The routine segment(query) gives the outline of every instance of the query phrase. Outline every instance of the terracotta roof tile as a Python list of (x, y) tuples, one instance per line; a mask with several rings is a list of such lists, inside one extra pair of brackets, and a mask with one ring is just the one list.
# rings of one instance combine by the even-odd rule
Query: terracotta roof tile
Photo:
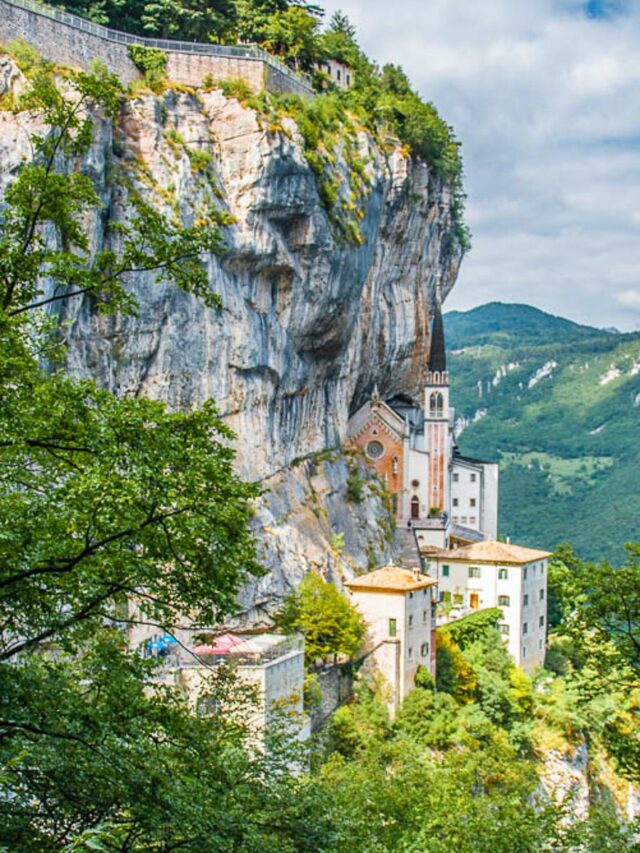
[(550, 557), (550, 552), (530, 548), (509, 543), (505, 543), (492, 540), (487, 540), (456, 549), (449, 550), (425, 547), (420, 550), (428, 556), (452, 561), (498, 563), (521, 565)]
[(437, 582), (426, 575), (392, 565), (389, 565), (358, 577), (346, 583), (347, 587), (352, 590), (357, 590), (407, 592), (425, 588), (433, 585)]

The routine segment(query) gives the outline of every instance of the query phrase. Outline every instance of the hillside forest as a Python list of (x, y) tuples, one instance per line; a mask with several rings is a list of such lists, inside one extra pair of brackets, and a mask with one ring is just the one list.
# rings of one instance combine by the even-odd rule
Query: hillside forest
[(584, 559), (620, 561), (624, 558), (624, 543), (638, 539), (640, 496), (637, 485), (640, 477), (640, 333), (625, 334), (575, 324), (525, 305), (493, 303), (467, 312), (449, 312), (445, 317), (453, 402), (456, 412), (460, 448), (469, 455), (500, 461), (500, 531), (524, 544), (552, 549), (562, 542), (570, 542)]

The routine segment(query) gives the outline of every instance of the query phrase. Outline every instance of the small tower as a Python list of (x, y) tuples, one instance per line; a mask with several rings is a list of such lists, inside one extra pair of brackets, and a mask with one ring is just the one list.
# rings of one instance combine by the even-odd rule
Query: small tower
[(449, 510), (449, 463), (451, 456), (449, 417), (449, 385), (446, 358), (443, 321), (440, 302), (440, 294), (438, 286), (432, 327), (429, 359), (425, 387), (425, 448), (429, 454), (429, 510), (436, 508), (444, 512)]

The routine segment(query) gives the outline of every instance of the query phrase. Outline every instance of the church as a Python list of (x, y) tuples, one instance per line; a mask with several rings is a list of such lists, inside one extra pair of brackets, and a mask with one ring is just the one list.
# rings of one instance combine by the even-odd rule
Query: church
[(433, 322), (430, 351), (425, 379), (423, 401), (417, 402), (402, 394), (382, 402), (376, 388), (372, 398), (349, 420), (348, 433), (350, 443), (362, 450), (391, 493), (398, 526), (405, 524), (415, 530), (419, 545), (431, 545), (441, 548), (456, 547), (487, 539), (496, 539), (498, 530), (498, 464), (464, 456), (460, 452), (454, 436), (454, 411), (450, 406), (443, 320), (440, 307), (437, 303)]
[[(435, 307), (422, 401), (416, 401), (402, 394), (383, 401), (377, 391), (349, 420), (348, 441), (363, 452), (391, 493), (397, 528), (396, 541), (402, 551), (401, 566), (382, 568), (346, 584), (383, 650), (393, 640), (399, 646), (393, 658), (388, 651), (378, 656), (381, 670), (394, 691), (395, 704), (410, 690), (418, 647), (430, 672), (435, 675), (435, 626), (468, 616), (479, 610), (498, 608), (502, 614), (497, 626), (515, 663), (529, 672), (544, 662), (546, 640), (548, 552), (498, 541), (499, 464), (462, 455), (454, 434), (455, 416), (450, 400), (443, 320), (439, 299)], [(406, 605), (406, 616), (396, 616), (400, 592), (413, 601), (415, 589), (422, 579), (430, 585), (434, 608), (431, 620), (427, 608), (418, 620)], [(393, 632), (383, 639), (376, 635), (386, 631), (383, 615), (389, 611)], [(425, 633), (418, 643), (417, 623)], [(398, 619), (404, 623), (402, 636), (396, 626)]]

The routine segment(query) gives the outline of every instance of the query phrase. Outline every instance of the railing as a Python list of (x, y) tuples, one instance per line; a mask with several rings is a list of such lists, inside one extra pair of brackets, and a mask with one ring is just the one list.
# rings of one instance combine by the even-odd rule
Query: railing
[(306, 75), (292, 70), (283, 62), (256, 45), (221, 45), (160, 39), (133, 35), (96, 24), (73, 14), (30, 0), (1, 0), (1, 2), (36, 13), (107, 41), (123, 44), (139, 44), (160, 49), (167, 52), (242, 58), (261, 61), (271, 66), (290, 79), (305, 86), (311, 90), (311, 79)]
[(196, 654), (183, 647), (177, 646), (170, 649), (167, 654), (162, 656), (163, 666), (169, 668), (178, 668), (215, 667), (225, 663), (234, 663), (240, 667), (247, 666), (263, 666), (271, 662), (294, 652), (302, 652), (304, 648), (304, 639), (298, 636), (289, 636), (283, 638), (282, 642), (260, 651), (253, 652), (249, 650), (235, 652), (232, 648), (229, 652), (217, 654)]

